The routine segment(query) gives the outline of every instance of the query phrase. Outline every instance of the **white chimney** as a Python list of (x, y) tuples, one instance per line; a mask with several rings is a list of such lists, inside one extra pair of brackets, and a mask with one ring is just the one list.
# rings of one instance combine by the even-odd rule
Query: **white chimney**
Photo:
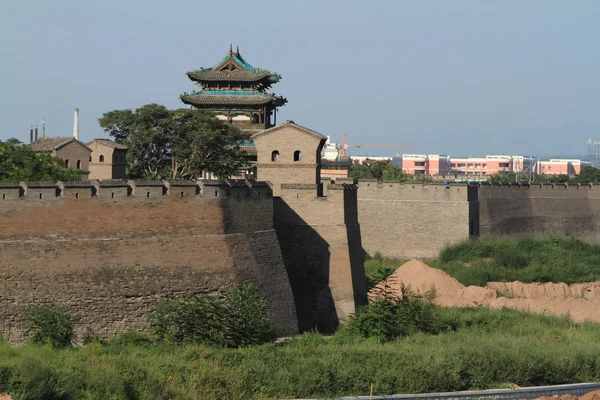
[(79, 140), (79, 110), (80, 109), (76, 108), (74, 110), (74, 118), (73, 137), (77, 140)]

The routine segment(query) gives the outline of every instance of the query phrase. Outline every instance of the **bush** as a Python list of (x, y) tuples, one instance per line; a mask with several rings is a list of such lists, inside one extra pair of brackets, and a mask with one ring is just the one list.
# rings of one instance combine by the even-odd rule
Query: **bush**
[(159, 302), (155, 311), (151, 316), (153, 323), (154, 332), (161, 341), (178, 344), (197, 343), (229, 347), (237, 347), (265, 343), (272, 340), (276, 337), (275, 331), (265, 307), (265, 303), (259, 296), (258, 290), (252, 284), (242, 283), (231, 289), (225, 297), (208, 294), (203, 294), (188, 298), (180, 299), (165, 299)]
[(367, 285), (367, 290), (369, 290), (376, 286), (377, 284), (392, 274), (400, 265), (402, 261), (383, 258), (379, 252), (376, 252), (373, 258), (365, 260), (364, 266), (365, 270)]
[(402, 287), (402, 294), (400, 298), (392, 298), (378, 299), (361, 308), (352, 316), (344, 327), (350, 332), (364, 338), (373, 338), (379, 341), (384, 342), (419, 332), (434, 333), (437, 329), (437, 321), (434, 313), (435, 307), (432, 302), (420, 295), (412, 293), (406, 287)]
[(76, 392), (74, 377), (64, 371), (56, 371), (49, 367), (42, 365), (38, 360), (31, 358), (26, 358), (16, 367), (7, 386), (11, 394), (15, 399), (24, 400), (60, 400), (75, 399), (74, 393)]
[(26, 310), (25, 317), (26, 329), (29, 335), (31, 343), (38, 344), (49, 344), (56, 348), (63, 348), (71, 345), (73, 339), (75, 323), (71, 314), (67, 309), (56, 304), (32, 307)]

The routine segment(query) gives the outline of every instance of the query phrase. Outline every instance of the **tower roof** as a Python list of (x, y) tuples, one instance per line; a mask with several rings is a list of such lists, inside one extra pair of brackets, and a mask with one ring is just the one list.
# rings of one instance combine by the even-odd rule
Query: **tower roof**
[(234, 53), (230, 45), (229, 52), (220, 62), (209, 68), (203, 68), (193, 71), (187, 72), (188, 77), (193, 81), (202, 82), (213, 82), (217, 81), (238, 82), (252, 82), (265, 81), (265, 86), (278, 82), (282, 77), (275, 73), (269, 71), (254, 67), (245, 60), (241, 55), (238, 48)]
[(185, 93), (179, 97), (184, 103), (199, 107), (206, 105), (262, 105), (273, 104), (279, 107), (287, 102), (284, 98), (256, 91), (244, 91), (240, 90), (222, 91), (208, 91), (203, 91), (190, 94)]

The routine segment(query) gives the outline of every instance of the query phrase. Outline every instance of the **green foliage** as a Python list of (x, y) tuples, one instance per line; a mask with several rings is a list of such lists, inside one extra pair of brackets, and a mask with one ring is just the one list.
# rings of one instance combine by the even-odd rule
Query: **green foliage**
[(551, 237), (543, 239), (522, 238), (517, 240), (508, 238), (482, 239), (470, 239), (442, 250), (438, 259), (432, 262), (432, 266), (442, 269), (464, 285), (473, 285), (482, 286), (489, 281), (554, 282), (574, 283), (596, 281), (600, 280), (600, 246), (589, 244), (577, 239), (565, 237)]
[(50, 367), (42, 364), (39, 360), (32, 358), (25, 358), (22, 362), (17, 365), (7, 385), (10, 389), (11, 394), (15, 400), (64, 400), (75, 399), (74, 395), (77, 391), (72, 376), (65, 371), (57, 371)]
[(159, 302), (155, 311), (151, 316), (155, 333), (159, 339), (168, 343), (180, 344), (193, 343), (230, 347), (239, 347), (269, 342), (275, 338), (275, 332), (265, 308), (265, 304), (255, 286), (246, 283), (242, 283), (231, 289), (225, 297), (208, 294), (202, 294), (191, 297), (179, 299), (165, 299)]
[[(568, 175), (564, 174), (553, 175), (541, 174), (533, 174), (533, 183), (568, 183), (572, 181)], [(486, 178), (488, 182), (497, 184), (500, 183), (514, 183), (518, 182), (516, 173), (509, 171), (490, 175)]]
[(37, 306), (27, 309), (25, 313), (25, 321), (30, 338), (30, 342), (36, 344), (48, 344), (56, 348), (63, 348), (71, 345), (74, 333), (75, 324), (72, 316), (68, 309), (52, 303), (51, 305)]
[(591, 166), (587, 166), (582, 168), (579, 174), (574, 177), (573, 182), (585, 184), (590, 183), (600, 183), (600, 170)]
[[(11, 393), (17, 399), (146, 399), (151, 400), (176, 399), (220, 399), (325, 398), (367, 395), (372, 382), (375, 395), (453, 391), (499, 387), (509, 382), (522, 386), (599, 381), (600, 377), (600, 324), (575, 324), (568, 319), (522, 313), (514, 310), (492, 311), (486, 308), (434, 308), (434, 334), (415, 331), (411, 334), (385, 343), (349, 335), (345, 328), (330, 339), (314, 333), (302, 335), (284, 344), (227, 348), (207, 347), (200, 345), (173, 345), (133, 346), (94, 342), (78, 348), (58, 349), (36, 346), (13, 347), (0, 342), (0, 391)], [(26, 398), (25, 386), (33, 392)]]
[(155, 104), (149, 104), (135, 110), (116, 110), (105, 113), (99, 120), (100, 126), (118, 142), (128, 146), (128, 171), (130, 176), (139, 178), (180, 179), (196, 178), (203, 171), (210, 172), (223, 179), (235, 174), (239, 168), (245, 166), (247, 153), (240, 148), (240, 143), (249, 140), (249, 134), (238, 129), (218, 119), (212, 114), (204, 111), (183, 109), (169, 110), (163, 106)]
[(64, 162), (60, 159), (53, 157), (48, 153), (37, 153), (33, 151), (29, 145), (24, 145), (16, 139), (10, 139), (5, 142), (0, 141), (0, 181), (14, 182), (29, 181), (55, 181), (60, 180), (65, 181), (80, 180), (83, 172), (64, 168)]
[(419, 295), (412, 293), (406, 288), (402, 286), (402, 295), (398, 298), (377, 299), (359, 309), (349, 320), (344, 327), (351, 333), (364, 338), (372, 338), (382, 343), (419, 332), (434, 333), (436, 324), (433, 304)]
[(402, 263), (398, 260), (386, 259), (381, 257), (381, 255), (376, 253), (373, 259), (365, 260), (364, 265), (367, 283), (367, 290), (371, 289), (394, 272)]
[[(554, 183), (558, 184), (571, 183), (589, 184), (590, 183), (600, 183), (600, 170), (591, 166), (587, 166), (581, 169), (580, 173), (572, 177), (565, 174), (552, 175), (544, 174), (534, 174), (533, 179), (533, 183)], [(504, 172), (488, 176), (487, 180), (491, 183), (513, 183), (517, 182), (517, 177), (515, 172)]]
[(402, 169), (390, 161), (382, 160), (372, 160), (368, 159), (362, 163), (356, 163), (352, 165), (349, 175), (355, 179), (366, 179), (389, 180), (394, 180), (407, 181), (411, 180), (420, 181), (431, 181), (431, 177), (427, 175), (413, 175), (405, 174)]

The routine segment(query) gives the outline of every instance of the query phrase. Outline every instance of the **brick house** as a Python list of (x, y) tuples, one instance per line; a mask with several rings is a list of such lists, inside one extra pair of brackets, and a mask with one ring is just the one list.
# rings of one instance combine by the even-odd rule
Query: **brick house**
[(32, 150), (39, 153), (49, 153), (54, 157), (64, 160), (64, 164), (65, 168), (71, 168), (75, 170), (80, 170), (87, 174), (90, 172), (89, 165), (89, 161), (91, 150), (83, 143), (72, 137), (43, 137), (34, 141), (31, 145)]

